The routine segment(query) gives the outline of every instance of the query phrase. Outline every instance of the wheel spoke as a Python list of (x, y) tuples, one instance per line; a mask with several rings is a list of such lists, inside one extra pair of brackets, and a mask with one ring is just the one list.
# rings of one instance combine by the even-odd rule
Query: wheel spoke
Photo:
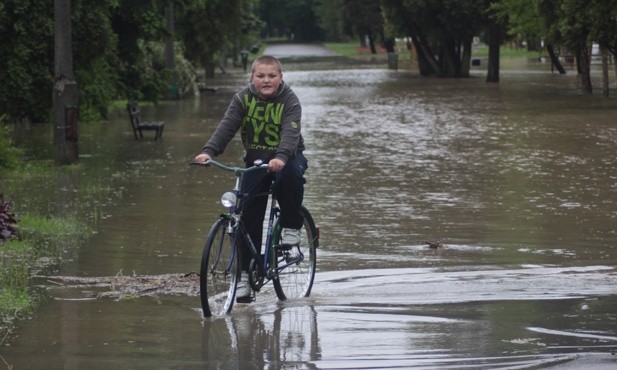
[(213, 226), (209, 234), (203, 251), (200, 281), (200, 293), (203, 313), (204, 317), (227, 314), (232, 310), (237, 274), (237, 264), (232, 246), (232, 239), (227, 233), (228, 220), (220, 219)]
[[(307, 210), (303, 208), (305, 219), (304, 224), (301, 229), (301, 241), (299, 245), (291, 248), (285, 247), (281, 251), (275, 247), (277, 256), (274, 260), (277, 277), (273, 282), (277, 296), (282, 300), (293, 298), (299, 298), (308, 296), (311, 290), (314, 278), (316, 262), (317, 230), (310, 215)], [(278, 234), (273, 240), (277, 241), (281, 239)], [(275, 230), (280, 230), (280, 228), (275, 228)]]

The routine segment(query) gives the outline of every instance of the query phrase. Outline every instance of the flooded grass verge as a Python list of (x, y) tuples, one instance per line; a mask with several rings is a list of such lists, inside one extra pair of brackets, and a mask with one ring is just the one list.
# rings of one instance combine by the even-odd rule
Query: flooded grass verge
[[(111, 191), (110, 187), (89, 176), (83, 176), (84, 169), (79, 165), (57, 167), (46, 161), (28, 161), (13, 169), (4, 171), (0, 180), (5, 200), (11, 204), (11, 212), (16, 218), (15, 235), (0, 243), (0, 340), (4, 340), (21, 320), (33, 312), (41, 302), (41, 298), (32, 282), (32, 276), (57, 269), (64, 260), (73, 257), (80, 245), (92, 234), (92, 226), (96, 221), (96, 210), (92, 204), (100, 203), (94, 199), (107, 196)], [(84, 194), (77, 196), (73, 190), (65, 186), (67, 179), (76, 177), (86, 180), (91, 183)], [(90, 200), (81, 202), (82, 197)]]
[(35, 309), (39, 301), (35, 291), (31, 287), (31, 277), (36, 273), (60, 263), (64, 254), (76, 249), (89, 234), (89, 227), (85, 224), (72, 217), (53, 218), (42, 216), (25, 214), (19, 218), (17, 237), (7, 241), (0, 246), (0, 337), (4, 338), (15, 324), (16, 320), (26, 316)]

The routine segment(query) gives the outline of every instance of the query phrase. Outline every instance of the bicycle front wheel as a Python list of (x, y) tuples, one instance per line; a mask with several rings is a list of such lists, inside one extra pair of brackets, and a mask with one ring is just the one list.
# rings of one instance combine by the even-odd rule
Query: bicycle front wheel
[(272, 259), (276, 274), (273, 280), (273, 285), (277, 295), (280, 300), (295, 298), (308, 297), (311, 291), (314, 279), (316, 266), (316, 252), (319, 237), (317, 228), (308, 210), (304, 207), (302, 207), (304, 222), (301, 229), (301, 241), (297, 246), (289, 247), (282, 247), (278, 245), (281, 237), (281, 228), (277, 221), (272, 240), (274, 246), (272, 254)]
[(236, 281), (238, 277), (238, 259), (236, 255), (236, 250), (233, 244), (233, 235), (228, 233), (229, 219), (221, 218), (214, 223), (208, 235), (203, 251), (200, 272), (200, 294), (203, 316), (206, 317), (225, 315), (229, 313), (233, 306), (236, 287)]

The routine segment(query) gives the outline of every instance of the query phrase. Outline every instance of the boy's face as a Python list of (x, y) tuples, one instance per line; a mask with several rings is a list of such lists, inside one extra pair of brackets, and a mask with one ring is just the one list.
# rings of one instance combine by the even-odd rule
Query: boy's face
[(277, 93), (282, 81), (282, 73), (278, 70), (278, 66), (274, 64), (257, 64), (253, 72), (251, 79), (258, 93), (262, 98), (267, 99), (273, 97)]

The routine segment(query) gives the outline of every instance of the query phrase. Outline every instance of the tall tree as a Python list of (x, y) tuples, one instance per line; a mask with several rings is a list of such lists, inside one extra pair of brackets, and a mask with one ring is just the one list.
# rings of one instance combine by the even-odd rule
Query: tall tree
[(593, 21), (589, 19), (589, 0), (560, 0), (557, 4), (557, 0), (540, 0), (541, 6), (557, 9), (559, 16), (557, 24), (552, 25), (557, 28), (562, 40), (562, 43), (576, 55), (578, 72), (581, 77), (581, 88), (584, 93), (591, 94), (593, 90), (591, 78), (591, 42), (590, 38)]
[(417, 52), (421, 75), (433, 74), (444, 77), (468, 77), (469, 71), (472, 39), (485, 29), (488, 19), (485, 11), (488, 7), (489, 0), (438, 0), (434, 1), (416, 0), (382, 0), (385, 13), (388, 18), (388, 23), (403, 25), (411, 38)]
[(73, 69), (72, 35), (71, 12), (71, 0), (54, 0), (55, 58), (54, 66), (55, 82), (53, 89), (53, 116), (55, 159), (57, 164), (70, 164), (78, 160), (77, 113), (77, 83), (74, 76)]
[(259, 14), (262, 20), (266, 23), (265, 36), (288, 36), (300, 41), (314, 41), (319, 40), (323, 37), (321, 30), (318, 26), (318, 22), (315, 13), (315, 5), (318, 0), (296, 0), (292, 1), (284, 0), (261, 0), (259, 3)]
[(486, 82), (499, 82), (500, 76), (500, 47), (503, 39), (502, 34), (502, 27), (496, 22), (494, 21), (489, 24), (486, 34), (486, 37), (489, 50), (488, 67), (487, 73)]
[(318, 22), (319, 27), (323, 30), (325, 40), (330, 41), (342, 41), (345, 39), (344, 28), (344, 4), (345, 0), (316, 0), (314, 4), (314, 9)]
[(53, 83), (54, 8), (48, 0), (3, 0), (0, 4), (0, 72), (0, 114), (6, 114), (11, 122), (49, 122), (50, 110), (52, 96), (49, 92), (49, 88)]
[[(46, 0), (3, 0), (0, 5), (0, 71), (0, 113), (8, 115), (11, 122), (49, 122), (52, 116), (52, 96), (49, 92), (49, 88), (54, 82), (54, 3)], [(117, 74), (113, 67), (117, 65), (116, 43), (117, 39), (111, 27), (109, 16), (110, 9), (118, 0), (72, 0), (71, 5), (73, 56), (73, 69), (75, 80), (79, 81), (80, 117), (88, 116), (90, 112), (99, 112), (103, 114), (110, 101), (118, 96), (116, 88)]]
[(209, 0), (207, 1), (195, 1), (188, 5), (183, 16), (179, 18), (177, 24), (178, 33), (186, 45), (188, 58), (206, 69), (207, 77), (213, 77), (216, 56), (223, 48), (236, 49), (247, 47), (256, 40), (256, 36), (263, 23), (255, 16), (255, 0)]
[(486, 82), (493, 83), (499, 82), (500, 76), (500, 56), (501, 46), (504, 40), (508, 22), (508, 17), (504, 16), (497, 12), (493, 6), (497, 2), (493, 2), (487, 6), (486, 13), (488, 21), (486, 32), (486, 40), (489, 50)]
[(557, 69), (560, 74), (566, 74), (566, 71), (559, 59), (559, 56), (555, 49), (555, 43), (558, 38), (556, 34), (551, 34), (548, 25), (555, 23), (558, 18), (553, 6), (548, 6), (544, 9), (540, 8), (538, 0), (501, 0), (492, 4), (492, 10), (497, 18), (502, 19), (507, 19), (507, 27), (505, 31), (513, 38), (522, 38), (528, 44), (535, 44), (537, 40), (543, 40), (545, 49), (547, 50), (552, 65)]
[(133, 99), (155, 101), (164, 96), (168, 90), (169, 74), (165, 67), (164, 58), (157, 58), (156, 46), (164, 40), (167, 34), (164, 13), (164, 8), (167, 4), (166, 0), (152, 0), (148, 1), (136, 0), (124, 0), (119, 2), (119, 6), (115, 8), (111, 16), (113, 29), (118, 36), (118, 51), (119, 61), (117, 70), (120, 84), (119, 89), (124, 96)]
[(369, 0), (344, 0), (344, 8), (345, 20), (351, 27), (354, 30), (355, 34), (362, 38), (366, 37), (368, 41), (369, 47), (372, 54), (376, 54), (377, 52), (375, 40), (378, 35), (382, 35), (384, 30), (382, 13), (381, 12), (381, 5), (379, 1)]
[[(604, 96), (609, 97), (609, 89), (608, 56), (610, 53), (617, 62), (617, 0), (589, 0), (589, 17), (594, 20), (591, 25), (591, 31), (590, 38), (598, 43), (602, 51), (602, 66), (603, 84)], [(617, 63), (615, 63), (615, 73), (617, 76)]]

